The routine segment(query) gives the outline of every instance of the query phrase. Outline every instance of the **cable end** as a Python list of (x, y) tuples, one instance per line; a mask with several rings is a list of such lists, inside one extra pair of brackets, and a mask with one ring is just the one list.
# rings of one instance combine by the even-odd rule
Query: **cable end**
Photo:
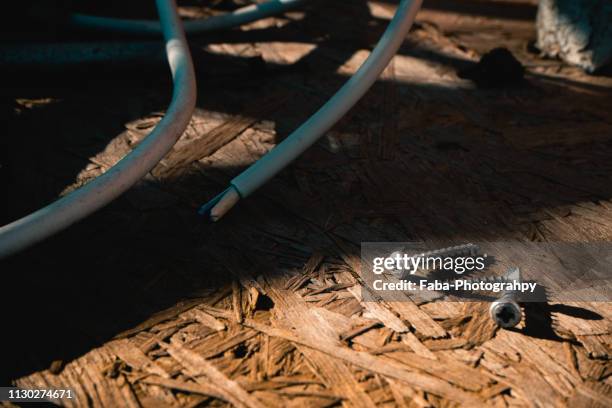
[(198, 211), (199, 215), (207, 217), (210, 221), (215, 222), (222, 218), (240, 199), (240, 196), (237, 190), (232, 185), (224, 191), (202, 206)]

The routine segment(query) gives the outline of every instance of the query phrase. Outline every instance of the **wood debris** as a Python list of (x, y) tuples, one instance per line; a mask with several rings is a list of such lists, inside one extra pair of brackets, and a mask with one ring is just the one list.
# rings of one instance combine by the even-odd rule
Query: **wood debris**
[[(29, 254), (1, 267), (7, 288), (31, 288), (32, 294), (5, 304), (19, 326), (8, 328), (3, 365), (10, 367), (13, 384), (23, 388), (71, 388), (76, 399), (55, 402), (73, 407), (424, 407), (608, 407), (612, 406), (612, 305), (607, 302), (553, 302), (531, 305), (528, 311), (538, 324), (501, 331), (487, 315), (488, 302), (445, 303), (414, 298), (400, 292), (377, 302), (360, 279), (362, 242), (464, 242), (520, 240), (547, 241), (612, 240), (612, 123), (610, 116), (612, 80), (605, 76), (590, 76), (528, 52), (534, 32), (535, 1), (511, 0), (485, 2), (427, 1), (407, 39), (379, 81), (333, 130), (219, 223), (205, 225), (194, 211), (241, 171), (279, 143), (353, 75), (383, 31), (396, 5), (386, 1), (351, 1), (312, 6), (203, 39), (190, 38), (193, 48), (223, 54), (224, 62), (201, 76), (198, 109), (189, 128), (165, 160), (146, 177), (146, 193), (122, 199)], [(114, 91), (103, 83), (48, 106), (19, 106), (15, 136), (0, 153), (0, 178), (4, 176), (4, 151), (13, 151), (24, 163), (10, 168), (15, 177), (7, 185), (5, 218), (23, 211), (9, 198), (27, 195), (31, 208), (97, 176), (134, 147), (158, 119), (170, 91), (149, 78), (141, 87), (130, 88), (131, 79)], [(524, 87), (499, 91), (476, 89), (455, 72), (498, 46), (508, 47), (526, 68)], [(211, 14), (199, 4), (181, 9), (188, 15)], [(56, 113), (72, 118), (69, 124), (56, 120)], [(143, 97), (143, 90), (156, 86), (153, 96)], [(34, 278), (22, 271), (41, 270)]]

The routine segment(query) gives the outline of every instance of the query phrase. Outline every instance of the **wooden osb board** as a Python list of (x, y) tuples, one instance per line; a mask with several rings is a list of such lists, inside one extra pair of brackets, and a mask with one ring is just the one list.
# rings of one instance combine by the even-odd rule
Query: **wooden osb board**
[[(364, 303), (355, 287), (359, 242), (420, 240), (432, 246), (449, 241), (512, 239), (547, 241), (612, 240), (612, 123), (609, 116), (612, 82), (607, 76), (592, 77), (526, 51), (533, 34), (534, 1), (510, 1), (428, 1), (406, 43), (374, 87), (348, 116), (288, 169), (216, 225), (205, 225), (193, 215), (195, 208), (223, 188), (231, 177), (267, 152), (319, 106), (356, 70), (384, 29), (395, 2), (333, 2), (253, 24), (210, 43), (194, 39), (194, 46), (227, 58), (222, 64), (200, 67), (200, 101), (190, 127), (175, 148), (149, 176), (121, 200), (76, 229), (7, 266), (17, 283), (36, 281), (41, 290), (21, 304), (20, 316), (63, 316), (43, 328), (21, 327), (29, 336), (25, 347), (17, 334), (11, 354), (31, 354), (39, 364), (16, 365), (11, 378), (19, 387), (71, 387), (79, 397), (75, 406), (206, 406), (273, 407), (380, 406), (397, 407), (500, 406), (611, 406), (612, 305), (605, 303), (527, 306), (535, 326), (500, 332), (488, 319), (485, 304), (388, 302)], [(75, 137), (45, 151), (57, 164), (50, 173), (34, 165), (15, 173), (15, 185), (30, 185), (36, 180), (46, 186), (28, 205), (58, 193), (57, 185), (76, 187), (104, 171), (143, 138), (159, 118), (163, 92), (149, 89), (146, 98), (134, 91), (130, 103), (86, 93), (66, 96), (64, 102), (39, 108), (26, 101), (18, 104), (33, 121), (21, 129), (27, 141), (51, 118), (71, 117)], [(482, 91), (456, 76), (456, 70), (498, 45), (507, 47), (527, 66), (527, 82), (519, 88)], [(27, 267), (57, 268), (53, 279), (19, 275)], [(126, 129), (102, 128), (84, 119), (95, 106), (100, 117)], [(107, 144), (95, 138), (78, 140), (80, 126), (90, 134), (120, 133)], [(15, 155), (28, 153), (29, 143), (15, 141)], [(116, 113), (114, 103), (131, 110), (128, 120)], [(81, 166), (67, 160), (76, 157), (86, 162)]]

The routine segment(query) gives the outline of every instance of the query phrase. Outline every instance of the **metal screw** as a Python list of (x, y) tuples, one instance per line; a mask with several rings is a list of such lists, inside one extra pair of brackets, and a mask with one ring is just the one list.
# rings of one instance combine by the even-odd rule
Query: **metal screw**
[[(522, 311), (517, 301), (517, 293), (513, 291), (506, 291), (495, 301), (491, 305), (489, 309), (489, 315), (494, 322), (501, 327), (508, 328), (518, 325), (522, 319)], [(519, 267), (513, 267), (506, 272), (503, 276), (466, 279), (466, 282), (475, 283), (485, 282), (483, 283), (512, 282), (516, 281), (520, 283), (522, 280)]]
[(489, 311), (490, 316), (495, 323), (501, 327), (508, 328), (518, 325), (522, 319), (522, 312), (520, 307), (512, 295), (506, 295), (491, 304)]
[[(517, 302), (517, 292), (506, 292), (497, 300), (490, 305), (489, 312), (490, 316), (495, 323), (504, 328), (509, 328), (518, 325), (522, 319), (522, 311)], [(504, 279), (508, 281), (516, 281), (521, 282), (520, 268), (516, 267), (511, 269), (505, 274)]]
[(418, 255), (414, 255), (413, 258), (418, 257), (443, 257), (470, 256), (474, 256), (478, 253), (479, 249), (477, 245), (470, 243), (466, 244), (439, 249), (422, 253)]
[[(477, 245), (471, 243), (438, 249), (411, 256), (409, 259), (422, 258), (444, 258), (448, 257), (471, 256), (475, 256), (479, 252), (479, 248)], [(396, 269), (391, 272), (396, 277), (402, 279), (405, 275), (405, 270)], [(401, 258), (404, 254), (400, 251), (396, 251), (390, 254), (390, 257), (395, 258), (398, 254)]]
[[(508, 328), (518, 325), (522, 319), (522, 311), (517, 301), (517, 293), (513, 291), (506, 291), (495, 301), (491, 305), (489, 309), (489, 315), (494, 322), (501, 327)], [(469, 283), (503, 283), (516, 281), (520, 283), (522, 281), (519, 267), (510, 268), (503, 276), (491, 276), (479, 278), (464, 279)], [(445, 282), (450, 282), (450, 280), (446, 280)]]

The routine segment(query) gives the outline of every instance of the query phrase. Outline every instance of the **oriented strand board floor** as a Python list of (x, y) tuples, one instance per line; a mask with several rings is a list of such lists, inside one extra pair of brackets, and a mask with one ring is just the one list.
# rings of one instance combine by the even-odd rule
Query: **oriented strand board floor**
[[(222, 406), (257, 407), (396, 406), (400, 407), (497, 406), (612, 406), (610, 348), (612, 344), (612, 306), (608, 303), (528, 304), (529, 324), (514, 331), (497, 330), (486, 316), (486, 303), (362, 303), (355, 288), (360, 241), (423, 241), (434, 247), (441, 243), (511, 239), (547, 241), (612, 240), (612, 79), (606, 75), (592, 77), (527, 51), (533, 38), (534, 1), (428, 1), (408, 39), (379, 81), (351, 113), (298, 161), (220, 222), (210, 226), (195, 216), (197, 206), (223, 189), (229, 179), (269, 150), (326, 100), (354, 72), (379, 37), (395, 7), (392, 1), (321, 2), (283, 17), (261, 21), (237, 31), (193, 39), (199, 82), (199, 103), (191, 125), (169, 156), (139, 185), (109, 207), (57, 237), (0, 265), (8, 292), (1, 298), (5, 318), (0, 355), (5, 377), (26, 388), (72, 387), (79, 399), (68, 406)], [(50, 83), (41, 78), (5, 89), (10, 138), (2, 141), (1, 180), (7, 185), (2, 214), (8, 221), (99, 175), (139, 142), (159, 119), (170, 94), (167, 73), (91, 71), (88, 77), (59, 78)], [(507, 46), (527, 68), (526, 84), (509, 90), (479, 90), (455, 74), (489, 49)], [(198, 16), (200, 7), (182, 8), (186, 15)]]

